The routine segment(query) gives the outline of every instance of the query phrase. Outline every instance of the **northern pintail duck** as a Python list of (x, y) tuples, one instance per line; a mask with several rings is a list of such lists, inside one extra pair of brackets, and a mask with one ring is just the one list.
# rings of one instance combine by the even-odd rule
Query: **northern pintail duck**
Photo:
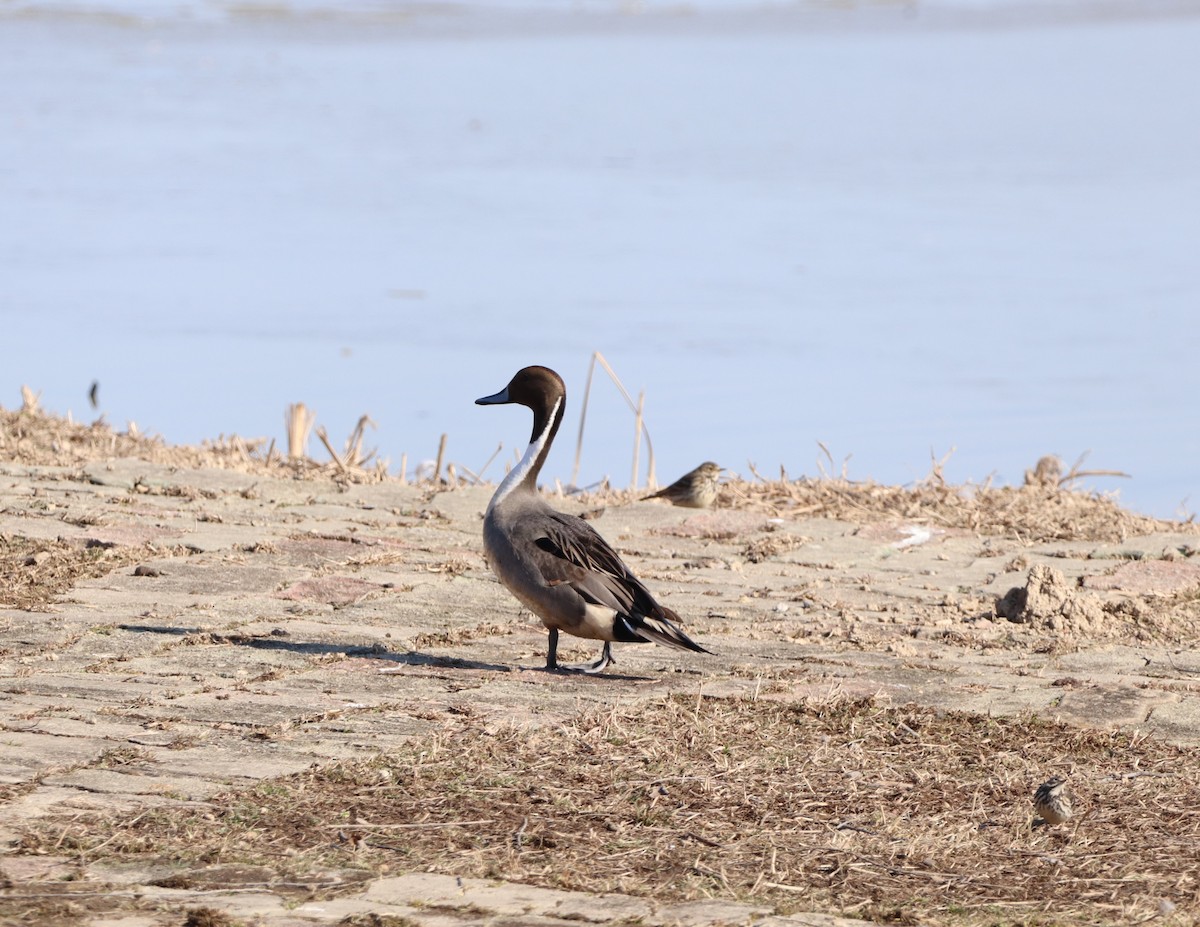
[(706, 461), (663, 489), (643, 497), (642, 501), (655, 498), (663, 498), (677, 506), (696, 508), (708, 508), (715, 502), (718, 492), (719, 479), (722, 468), (714, 462)]
[[(550, 632), (546, 669), (598, 673), (612, 663), (611, 642), (654, 642), (685, 650), (710, 653), (675, 625), (679, 615), (659, 603), (587, 521), (551, 508), (537, 491), (537, 478), (564, 416), (566, 389), (558, 374), (546, 367), (532, 366), (521, 369), (501, 392), (475, 400), (478, 405), (521, 403), (532, 410), (534, 418), (530, 445), (519, 463), (506, 476), (488, 505), (483, 528), (484, 547), (492, 570), (515, 597), (541, 619)], [(594, 663), (559, 666), (556, 655), (559, 632), (604, 642), (600, 656)]]

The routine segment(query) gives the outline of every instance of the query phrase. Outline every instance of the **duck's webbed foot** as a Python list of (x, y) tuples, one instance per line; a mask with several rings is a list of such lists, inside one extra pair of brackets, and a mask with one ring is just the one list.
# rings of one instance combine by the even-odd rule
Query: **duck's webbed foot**
[(600, 655), (596, 662), (562, 665), (557, 668), (561, 671), (589, 674), (599, 674), (610, 665), (615, 663), (611, 653), (611, 642), (605, 642)]
[(550, 671), (592, 674), (598, 674), (615, 662), (611, 652), (611, 642), (604, 642), (601, 654), (597, 660), (589, 663), (569, 664), (558, 664), (556, 655), (559, 632), (555, 629), (549, 629), (549, 644), (546, 669)]

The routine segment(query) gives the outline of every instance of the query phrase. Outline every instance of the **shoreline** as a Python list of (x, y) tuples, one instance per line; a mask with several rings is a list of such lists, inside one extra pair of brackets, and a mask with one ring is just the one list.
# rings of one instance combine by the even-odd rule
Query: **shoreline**
[[(168, 443), (162, 436), (115, 431), (102, 415), (88, 425), (34, 407), (34, 411), (0, 409), (0, 460), (34, 466), (67, 467), (103, 459), (137, 458), (177, 467), (206, 467), (285, 478), (339, 480), (352, 483), (381, 482), (448, 490), (497, 484), (499, 480), (483, 479), (463, 464), (441, 454), (394, 472), (391, 461), (378, 458), (373, 450), (362, 455), (362, 440), (353, 433), (340, 453), (326, 438), (321, 459), (307, 454), (308, 447), (320, 444), (315, 438), (304, 441), (306, 453), (292, 457), (273, 439), (222, 435), (196, 445)], [(1194, 512), (1185, 519), (1160, 518), (1122, 506), (1118, 491), (1102, 491), (1082, 485), (1085, 478), (1127, 476), (1120, 472), (1082, 468), (1086, 454), (1067, 469), (1059, 458), (1049, 454), (1025, 473), (1023, 484), (994, 486), (992, 481), (952, 483), (941, 474), (945, 461), (934, 463), (924, 478), (900, 485), (828, 475), (789, 477), (781, 465), (779, 479), (766, 478), (751, 467), (752, 477), (727, 479), (721, 505), (734, 508), (759, 497), (788, 496), (788, 485), (807, 488), (807, 499), (790, 501), (816, 513), (824, 504), (822, 487), (842, 487), (843, 493), (860, 494), (859, 502), (837, 508), (836, 517), (852, 516), (857, 509), (867, 515), (888, 516), (889, 508), (922, 507), (932, 489), (934, 499), (955, 497), (966, 506), (991, 494), (1021, 499), (1024, 490), (1042, 490), (1047, 500), (1078, 500), (1104, 510), (1102, 520), (1112, 525), (1089, 538), (1101, 538), (1120, 530), (1200, 530)], [(626, 488), (564, 487), (560, 479), (544, 483), (541, 490), (560, 499), (573, 498), (597, 504), (631, 502), (673, 480), (673, 475), (657, 485)], [(1036, 526), (1022, 528), (1027, 537), (1043, 538)], [(485, 475), (494, 462), (489, 460), (482, 469)], [(997, 504), (1010, 505), (1006, 497)], [(925, 511), (924, 516), (943, 517)], [(887, 499), (879, 505), (880, 493)]]
[(1186, 0), (1156, 0), (1150, 3), (1127, 0), (1084, 0), (1080, 2), (963, 3), (886, 0), (836, 7), (818, 2), (783, 5), (763, 4), (754, 8), (716, 3), (649, 5), (616, 3), (564, 10), (555, 5), (515, 4), (501, 10), (481, 4), (398, 4), (394, 10), (366, 3), (358, 7), (304, 2), (290, 6), (271, 3), (215, 4), (207, 11), (185, 6), (171, 12), (136, 10), (118, 1), (77, 5), (11, 4), (0, 11), (0, 21), (149, 29), (160, 32), (189, 31), (200, 33), (232, 28), (255, 28), (276, 38), (320, 26), (322, 39), (374, 34), (384, 41), (406, 38), (426, 40), (476, 38), (653, 35), (714, 35), (774, 33), (782, 29), (806, 34), (871, 32), (905, 30), (928, 32), (984, 31), (1196, 19), (1200, 10)]

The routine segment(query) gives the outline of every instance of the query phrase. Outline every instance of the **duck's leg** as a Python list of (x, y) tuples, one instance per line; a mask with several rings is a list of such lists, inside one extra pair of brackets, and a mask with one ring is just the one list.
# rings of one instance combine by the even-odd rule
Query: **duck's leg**
[(598, 674), (614, 662), (611, 651), (611, 642), (605, 641), (600, 656), (595, 662), (565, 665), (559, 667), (560, 670), (587, 674)]
[(550, 671), (595, 674), (599, 673), (615, 662), (611, 653), (611, 642), (604, 642), (600, 657), (595, 661), (590, 663), (570, 664), (560, 665), (557, 661), (557, 649), (559, 634), (558, 629), (550, 628), (549, 634), (546, 670)]

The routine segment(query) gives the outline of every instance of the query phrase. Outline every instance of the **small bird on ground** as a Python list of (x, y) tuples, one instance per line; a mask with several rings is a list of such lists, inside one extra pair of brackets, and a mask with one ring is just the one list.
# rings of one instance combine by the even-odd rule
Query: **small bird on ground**
[(1072, 818), (1073, 812), (1069, 793), (1066, 788), (1066, 781), (1064, 777), (1055, 776), (1039, 786), (1035, 793), (1032, 801), (1036, 812), (1048, 825), (1058, 825)]
[(714, 462), (706, 461), (662, 490), (643, 497), (642, 501), (655, 498), (663, 498), (678, 506), (697, 508), (706, 508), (711, 506), (716, 499), (718, 491), (719, 479), (722, 468)]
[[(598, 674), (613, 662), (611, 644), (615, 641), (637, 643), (654, 642), (679, 649), (710, 654), (676, 625), (680, 616), (657, 601), (589, 522), (549, 507), (537, 490), (537, 478), (564, 415), (566, 392), (562, 378), (548, 367), (532, 366), (521, 369), (501, 392), (475, 400), (480, 405), (521, 403), (532, 410), (534, 418), (531, 442), (522, 460), (507, 474), (487, 507), (483, 529), (484, 544), (491, 569), (514, 596), (540, 618), (550, 632), (546, 669)], [(605, 642), (600, 656), (594, 663), (559, 666), (556, 652), (560, 631), (582, 638)]]

